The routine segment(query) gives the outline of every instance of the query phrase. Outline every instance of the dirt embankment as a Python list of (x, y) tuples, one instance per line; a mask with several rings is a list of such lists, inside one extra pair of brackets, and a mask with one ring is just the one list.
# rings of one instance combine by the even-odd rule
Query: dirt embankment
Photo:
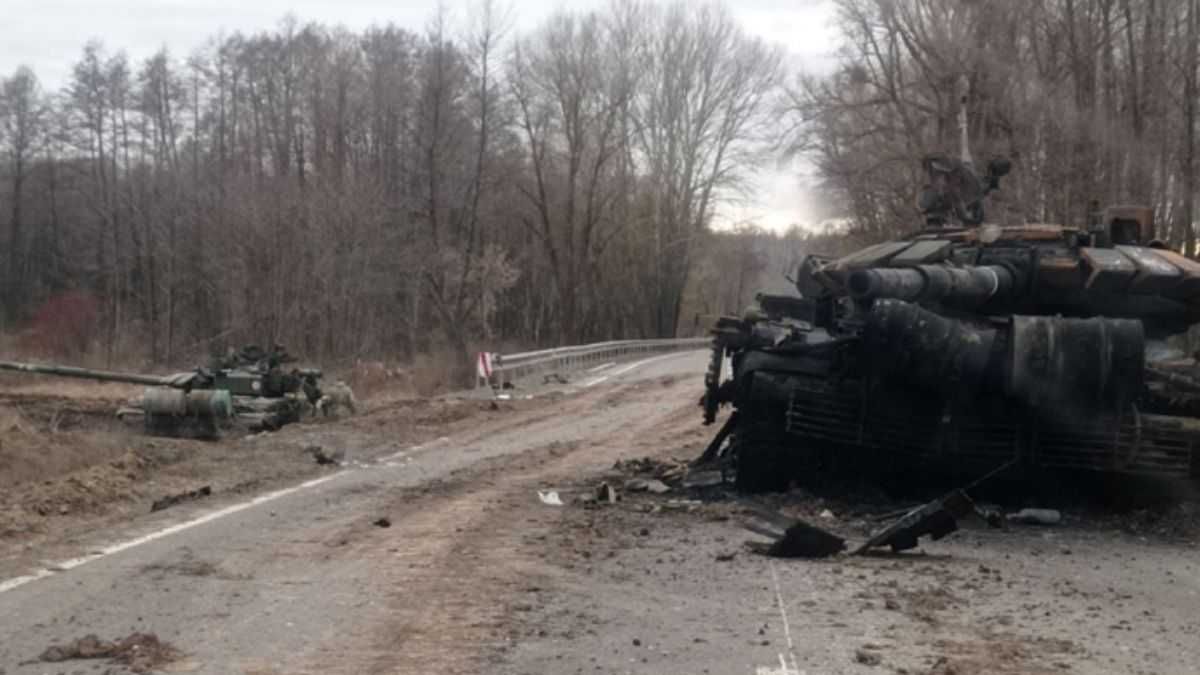
[[(114, 417), (127, 392), (107, 387), (75, 387), (66, 395), (38, 390), (0, 391), (0, 562), (16, 563), (21, 555), (80, 533), (151, 511), (154, 506), (203, 500), (213, 502), (295, 482), (335, 468), (316, 464), (310, 450), (315, 444), (340, 453), (348, 461), (370, 460), (370, 455), (433, 438), (469, 425), (475, 417), (499, 414), (487, 402), (473, 401), (415, 399), (394, 394), (363, 402), (364, 413), (348, 419), (309, 419), (272, 434), (227, 435), (216, 442), (147, 436), (139, 425), (128, 426)], [(520, 406), (521, 402), (505, 403), (508, 409)]]

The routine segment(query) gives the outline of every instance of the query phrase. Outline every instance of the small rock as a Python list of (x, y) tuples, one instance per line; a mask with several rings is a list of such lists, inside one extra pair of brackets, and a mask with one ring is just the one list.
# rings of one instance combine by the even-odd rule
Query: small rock
[(824, 509), (818, 516), (824, 519), (832, 519), (836, 516), (828, 509)]
[(382, 517), (372, 522), (374, 523), (371, 523), (377, 527), (383, 528), (387, 528), (391, 526), (391, 522), (387, 517)]
[(318, 445), (312, 445), (305, 448), (305, 452), (313, 456), (316, 463), (320, 465), (339, 465), (344, 459), (345, 455), (344, 450), (340, 449), (330, 451)]
[(869, 666), (877, 666), (881, 664), (882, 660), (879, 655), (861, 648), (856, 650), (855, 655), (855, 661), (861, 664)]
[(720, 470), (707, 470), (687, 474), (681, 481), (682, 487), (689, 488), (699, 488), (716, 486), (724, 483), (724, 476)]
[(716, 561), (723, 562), (728, 562), (734, 560), (737, 554), (736, 550), (731, 552), (721, 553), (716, 555)]
[(650, 480), (646, 482), (646, 488), (648, 492), (655, 494), (663, 494), (670, 491), (671, 488), (661, 481), (659, 480)]
[(636, 647), (642, 646), (642, 642), (638, 638), (634, 638), (632, 641), (632, 645)]
[(634, 478), (626, 482), (624, 487), (627, 491), (634, 492), (649, 492), (655, 494), (662, 494), (670, 491), (670, 487), (658, 479), (650, 479)]
[(595, 497), (597, 502), (609, 504), (614, 503), (619, 499), (617, 492), (608, 482), (603, 482), (598, 487)]

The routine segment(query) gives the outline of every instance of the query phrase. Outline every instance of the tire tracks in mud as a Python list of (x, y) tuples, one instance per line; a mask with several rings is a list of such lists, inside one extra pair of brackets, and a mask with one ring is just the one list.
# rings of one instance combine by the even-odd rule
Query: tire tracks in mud
[(545, 506), (538, 499), (535, 491), (560, 485), (581, 472), (601, 470), (655, 442), (669, 439), (682, 424), (694, 424), (690, 385), (662, 378), (573, 398), (546, 417), (580, 414), (603, 406), (625, 422), (583, 439), (535, 442), (521, 452), (482, 460), (445, 478), (384, 496), (380, 509), (392, 521), (384, 536), (373, 536), (366, 521), (331, 529), (320, 539), (325, 555), (372, 559), (373, 586), (382, 591), (382, 623), (340, 632), (335, 644), (322, 644), (302, 663), (290, 664), (286, 672), (339, 673), (478, 673), (504, 655), (539, 595), (548, 588), (552, 570), (541, 547), (555, 545), (551, 538), (562, 517), (562, 507)]

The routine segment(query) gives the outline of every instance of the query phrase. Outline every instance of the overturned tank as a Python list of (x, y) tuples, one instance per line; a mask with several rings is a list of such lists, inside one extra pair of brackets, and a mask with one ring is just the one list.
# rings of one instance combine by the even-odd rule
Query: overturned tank
[(318, 369), (284, 368), (293, 359), (280, 346), (267, 351), (255, 346), (248, 346), (188, 372), (160, 376), (106, 371), (59, 365), (0, 361), (0, 370), (90, 380), (146, 385), (142, 393), (116, 412), (121, 419), (142, 422), (148, 432), (156, 435), (216, 438), (223, 430), (241, 428), (251, 431), (275, 430), (289, 423), (297, 421), (323, 397), (319, 384), (321, 373)]
[(795, 272), (796, 295), (760, 295), (744, 317), (725, 317), (717, 322), (703, 401), (705, 423), (713, 423), (722, 405), (734, 409), (701, 459), (728, 458), (735, 467), (739, 488), (749, 491), (777, 489), (808, 471), (848, 466), (897, 475), (941, 470), (971, 475), (1008, 462), (1028, 470), (1063, 470), (1194, 478), (1200, 474), (1200, 373), (1188, 328), (1200, 321), (1200, 265), (1156, 241), (1152, 209), (1128, 206), (1107, 208), (1083, 226), (985, 224), (983, 199), (1010, 169), (1008, 160), (993, 160), (979, 177), (969, 161), (937, 156), (923, 160), (931, 181), (918, 199), (925, 225), (904, 239), (877, 244), (841, 258), (805, 257)]

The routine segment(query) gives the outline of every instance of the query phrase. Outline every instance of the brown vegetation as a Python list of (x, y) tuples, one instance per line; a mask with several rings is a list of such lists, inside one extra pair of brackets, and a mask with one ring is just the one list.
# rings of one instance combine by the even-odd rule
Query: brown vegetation
[(3, 81), (0, 111), (0, 207), (5, 247), (3, 329), (22, 332), (28, 348), (59, 357), (90, 351), (118, 361), (128, 352), (148, 352), (154, 362), (178, 363), (225, 344), (279, 342), (313, 359), (403, 358), (443, 349), (461, 358), (474, 345), (543, 344), (675, 334), (687, 285), (719, 202), (737, 189), (766, 147), (763, 131), (782, 74), (780, 52), (748, 36), (720, 5), (617, 3), (600, 12), (562, 11), (530, 34), (516, 35), (493, 3), (485, 0), (471, 9), (472, 24), (458, 32), (439, 14), (422, 35), (388, 24), (358, 32), (288, 19), (271, 32), (219, 36), (184, 61), (164, 50), (138, 64), (96, 42), (87, 44), (62, 90), (46, 93), (25, 67)]

